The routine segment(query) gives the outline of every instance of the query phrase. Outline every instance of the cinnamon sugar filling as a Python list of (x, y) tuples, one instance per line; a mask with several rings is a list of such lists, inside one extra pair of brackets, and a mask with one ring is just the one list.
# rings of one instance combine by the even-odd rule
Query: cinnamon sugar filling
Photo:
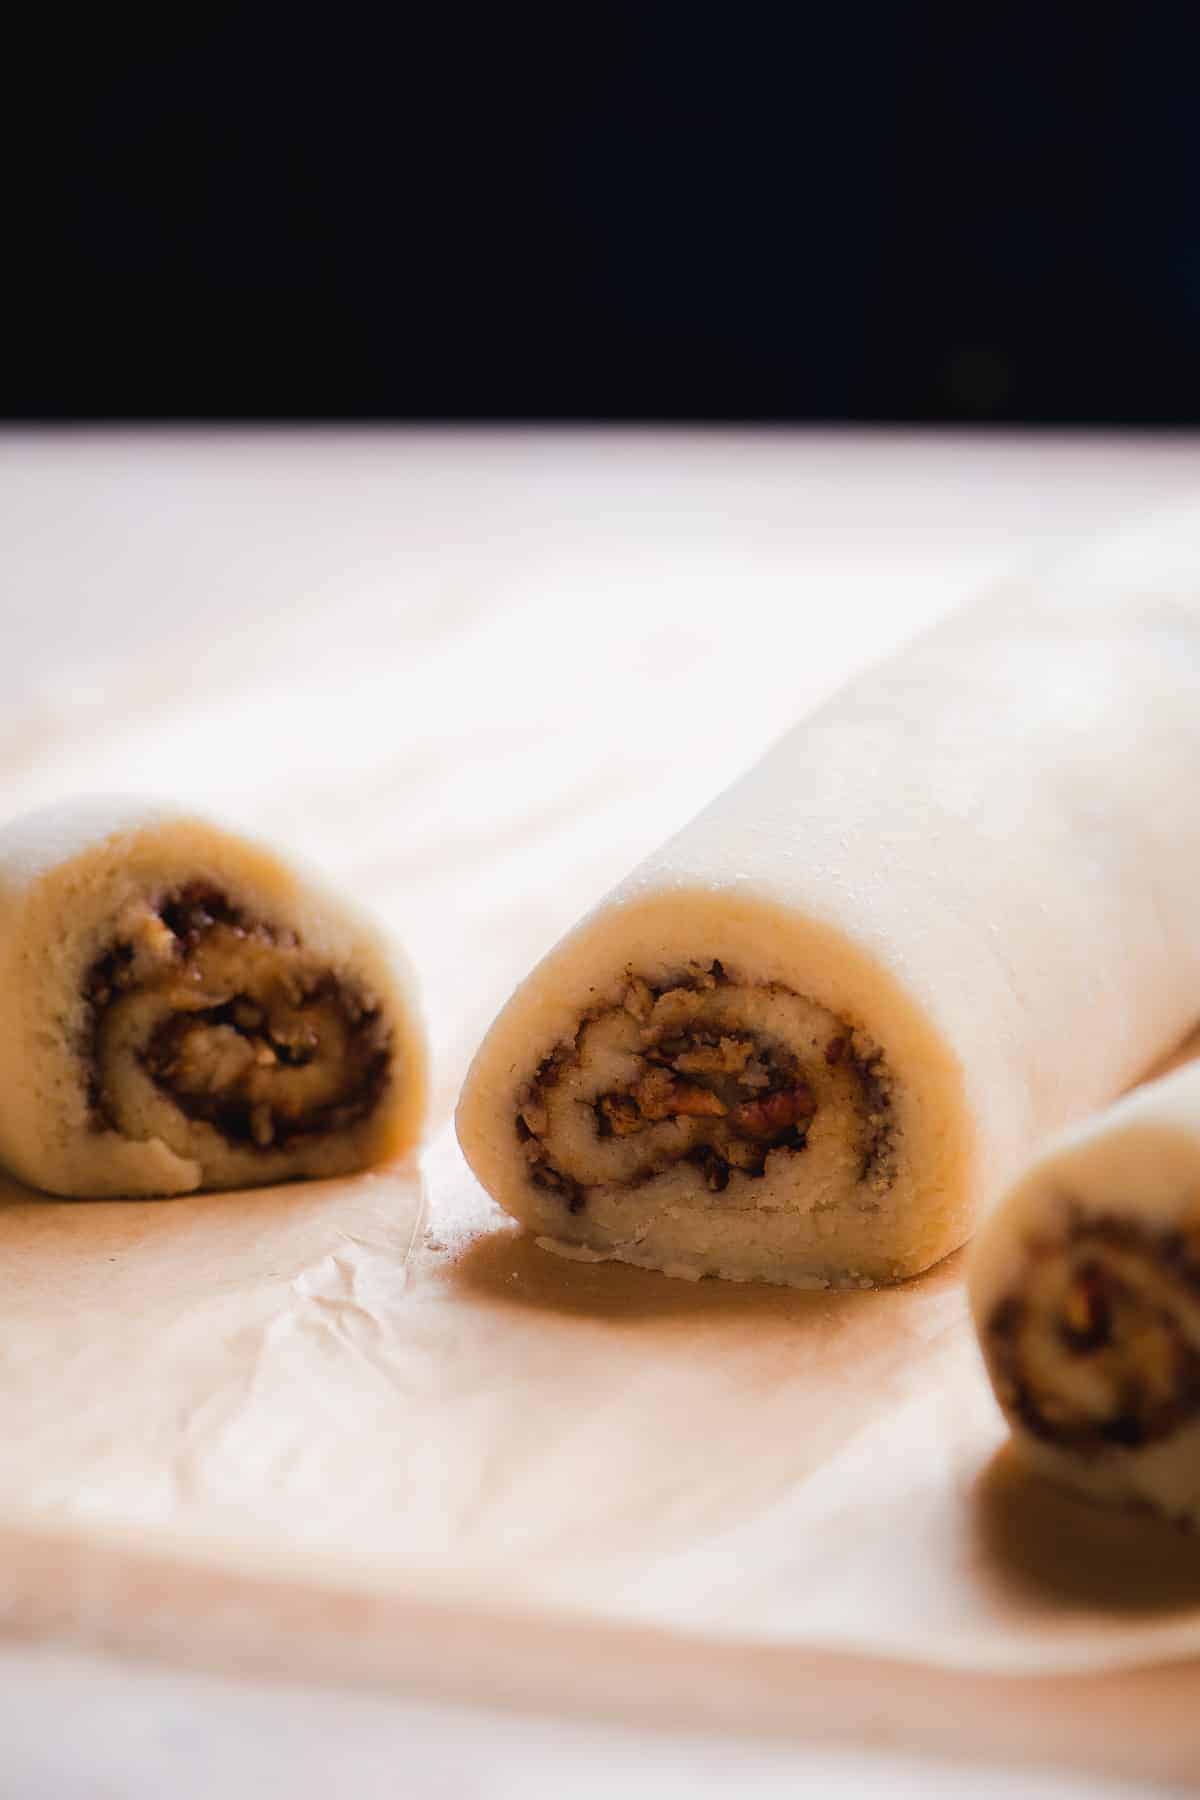
[(219, 892), (196, 883), (124, 918), (119, 939), (91, 968), (83, 985), (91, 1024), (86, 1045), (89, 1099), (96, 1127), (121, 1129), (119, 1057), (131, 1047), (139, 1068), (185, 1117), (211, 1125), (230, 1143), (264, 1151), (349, 1127), (370, 1115), (386, 1087), (390, 1062), (389, 1034), (377, 1005), (322, 966), (295, 936), (246, 915)]

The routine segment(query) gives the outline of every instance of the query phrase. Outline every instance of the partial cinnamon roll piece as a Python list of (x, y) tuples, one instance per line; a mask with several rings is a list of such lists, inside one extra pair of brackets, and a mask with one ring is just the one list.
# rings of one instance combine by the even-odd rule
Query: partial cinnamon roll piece
[(1190, 1065), (1119, 1101), (1046, 1151), (990, 1218), (971, 1252), (970, 1287), (976, 1330), (996, 1394), (1025, 1458), (1045, 1473), (1101, 1501), (1148, 1505), (1180, 1521), (1200, 1525), (1200, 1065)]
[(34, 814), (0, 832), (0, 1161), (29, 1184), (66, 1196), (160, 1195), (348, 1173), (409, 1148), (420, 1132), (426, 1061), (409, 978), (379, 931), (343, 900), (260, 845), (203, 819), (129, 802), (89, 801)]

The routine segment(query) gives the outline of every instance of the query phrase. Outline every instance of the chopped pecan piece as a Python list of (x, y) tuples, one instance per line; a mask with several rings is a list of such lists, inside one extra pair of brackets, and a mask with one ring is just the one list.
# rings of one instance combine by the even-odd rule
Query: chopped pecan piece
[(255, 1062), (255, 1043), (229, 1024), (218, 1024), (206, 1027), (198, 1027), (183, 1037), (169, 1065), (162, 1070), (162, 1076), (185, 1093), (217, 1095), (241, 1081)]
[(1103, 1347), (1110, 1342), (1113, 1319), (1113, 1295), (1105, 1270), (1097, 1263), (1087, 1263), (1076, 1271), (1063, 1299), (1059, 1331), (1064, 1344), (1077, 1354), (1084, 1354)]
[(687, 1028), (702, 1008), (703, 999), (700, 994), (690, 989), (677, 987), (666, 991), (655, 1001), (646, 1030), (647, 1041), (656, 1041)]
[(632, 1017), (643, 1023), (649, 1018), (653, 1009), (654, 999), (651, 990), (645, 981), (639, 977), (633, 977), (623, 999), (623, 1007)]
[(601, 1113), (616, 1136), (630, 1136), (644, 1129), (646, 1123), (635, 1100), (628, 1095), (610, 1094), (602, 1097), (599, 1103)]
[(665, 1070), (656, 1068), (649, 1071), (638, 1083), (634, 1090), (634, 1097), (642, 1115), (647, 1119), (656, 1121), (676, 1116), (723, 1117), (727, 1110), (717, 1095), (698, 1085), (677, 1080)]
[(806, 1122), (812, 1118), (815, 1111), (815, 1101), (811, 1090), (802, 1082), (791, 1087), (742, 1103), (734, 1113), (734, 1124), (740, 1129), (756, 1136), (768, 1136)]
[(741, 1074), (750, 1058), (753, 1047), (748, 1040), (724, 1035), (716, 1045), (703, 1045), (676, 1055), (673, 1066), (682, 1073)]

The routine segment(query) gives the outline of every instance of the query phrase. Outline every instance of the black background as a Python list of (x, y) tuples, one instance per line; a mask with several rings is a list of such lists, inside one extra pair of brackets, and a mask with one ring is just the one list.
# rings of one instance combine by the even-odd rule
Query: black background
[(51, 11), (6, 37), (2, 65), (4, 264), (0, 275), (1, 411), (10, 418), (780, 419), (1182, 424), (1200, 421), (1200, 18), (1194, 9), (1073, 7), (852, 5), (763, 9), (690, 5), (571, 7), (533, 16), (495, 6), (267, 12), (218, 5), (129, 16)]

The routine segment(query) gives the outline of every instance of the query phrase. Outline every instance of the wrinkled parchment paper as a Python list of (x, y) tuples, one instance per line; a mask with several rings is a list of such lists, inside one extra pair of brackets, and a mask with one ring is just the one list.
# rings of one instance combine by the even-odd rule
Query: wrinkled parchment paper
[[(150, 791), (216, 810), (318, 860), (401, 932), (422, 975), (437, 1063), (434, 1118), (423, 1161), (350, 1180), (163, 1202), (67, 1203), (1, 1187), (0, 1614), (9, 1629), (180, 1657), (671, 1716), (785, 1728), (839, 1716), (875, 1730), (1155, 1773), (1200, 1771), (1200, 1544), (1156, 1523), (1101, 1513), (1028, 1479), (1011, 1463), (967, 1325), (960, 1258), (894, 1291), (825, 1295), (672, 1280), (636, 1270), (563, 1263), (522, 1239), (465, 1172), (448, 1120), (465, 1061), (492, 1013), (535, 956), (611, 881), (855, 664), (921, 625), (953, 595), (892, 591), (880, 572), (830, 606), (811, 558), (799, 580), (786, 542), (730, 607), (737, 566), (717, 519), (689, 516), (662, 591), (636, 513), (595, 531), (587, 587), (556, 572), (557, 514), (513, 543), (501, 494), (489, 510), (485, 469), (470, 492), (474, 562), (446, 544), (454, 510), (413, 507), (406, 564), (315, 581), (286, 607), (173, 609), (171, 658), (158, 643), (92, 681), (77, 666), (7, 713), (0, 730), (0, 812), (83, 790)], [(277, 501), (300, 533), (311, 504), (294, 482)], [(481, 544), (503, 574), (493, 587), (480, 574)]]

